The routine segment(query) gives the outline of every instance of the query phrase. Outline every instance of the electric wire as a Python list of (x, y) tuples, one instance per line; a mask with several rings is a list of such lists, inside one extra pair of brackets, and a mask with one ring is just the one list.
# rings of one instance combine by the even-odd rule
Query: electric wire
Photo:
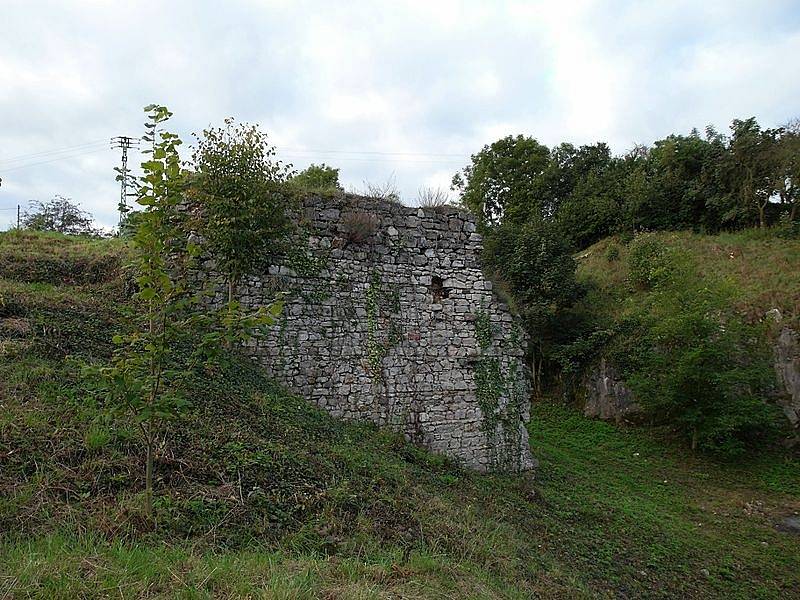
[[(331, 149), (316, 149), (284, 148), (277, 151), (282, 158), (297, 160), (326, 160), (384, 163), (398, 163), (453, 166), (466, 160), (467, 156), (462, 154), (448, 153), (401, 152), (379, 151), (366, 151)], [(0, 172), (5, 173), (40, 165), (79, 157), (106, 150), (109, 139), (104, 139), (71, 146), (0, 159)]]
[(86, 149), (87, 147), (91, 147), (108, 144), (108, 140), (104, 139), (66, 147), (27, 154), (14, 156), (10, 157), (0, 158), (0, 163), (16, 162), (43, 157), (43, 156), (66, 153), (76, 150)]
[(91, 149), (78, 153), (66, 156), (62, 156), (32, 163), (20, 165), (15, 165), (9, 168), (0, 167), (0, 174), (6, 173), (39, 165), (46, 164), (63, 160), (67, 160), (101, 152), (107, 151), (106, 146), (101, 148)]
[(336, 150), (303, 149), (293, 148), (281, 148), (282, 151), (295, 153), (336, 154), (362, 154), (371, 155), (394, 156), (410, 156), (449, 157), (463, 159), (468, 155), (453, 153), (434, 153), (412, 152), (397, 152), (375, 151)]

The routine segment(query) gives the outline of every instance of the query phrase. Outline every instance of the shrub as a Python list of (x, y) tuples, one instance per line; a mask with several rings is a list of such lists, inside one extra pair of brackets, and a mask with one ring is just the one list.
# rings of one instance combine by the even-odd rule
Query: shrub
[(340, 193), (343, 189), (339, 181), (339, 169), (331, 167), (323, 163), (319, 165), (313, 164), (290, 179), (290, 184), (300, 190), (311, 193), (331, 194)]
[(91, 214), (80, 209), (71, 199), (56, 195), (52, 200), (45, 202), (32, 201), (32, 205), (36, 208), (31, 212), (24, 212), (22, 220), (23, 228), (36, 231), (50, 231), (73, 235), (99, 235), (99, 231), (92, 227), (93, 218)]
[(424, 187), (418, 191), (418, 201), (420, 206), (424, 208), (430, 208), (435, 209), (448, 206), (450, 203), (449, 197), (446, 191), (440, 188)]
[(651, 287), (668, 274), (670, 266), (670, 259), (667, 247), (655, 234), (647, 233), (637, 235), (631, 243), (628, 260), (629, 270), (628, 278), (632, 285), (640, 289), (647, 289)]
[(363, 244), (376, 232), (378, 224), (377, 217), (373, 214), (361, 211), (346, 213), (343, 217), (343, 223), (347, 240), (351, 243), (358, 244)]
[(376, 199), (383, 200), (399, 204), (401, 203), (399, 190), (396, 185), (396, 181), (394, 175), (391, 175), (383, 184), (378, 184), (367, 181), (364, 182), (365, 190), (364, 195)]
[(615, 243), (613, 243), (608, 246), (606, 250), (605, 257), (608, 262), (613, 262), (618, 260), (620, 255), (620, 251), (619, 246)]
[(789, 215), (782, 215), (778, 223), (775, 227), (775, 235), (782, 239), (800, 239), (800, 220), (791, 220)]
[[(755, 441), (771, 435), (777, 427), (776, 409), (763, 401), (768, 397), (773, 378), (769, 350), (759, 326), (746, 323), (730, 309), (735, 292), (729, 286), (708, 276), (701, 279), (690, 262), (677, 258), (672, 264), (669, 278), (659, 280), (658, 286), (644, 298), (638, 308), (627, 316), (627, 331), (623, 339), (618, 340), (615, 362), (622, 367), (626, 380), (636, 395), (639, 402), (654, 421), (672, 426), (684, 438), (691, 441), (692, 448), (733, 456), (741, 454)], [(655, 257), (661, 254), (642, 252), (644, 256)]]

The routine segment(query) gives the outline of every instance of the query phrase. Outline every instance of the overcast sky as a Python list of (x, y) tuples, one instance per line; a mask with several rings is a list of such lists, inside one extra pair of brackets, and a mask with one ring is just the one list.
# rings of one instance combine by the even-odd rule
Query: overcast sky
[(615, 152), (710, 123), (725, 131), (733, 118), (755, 116), (765, 126), (777, 126), (800, 114), (800, 2), (794, 0), (543, 2), (375, 1), (355, 2), (260, 0), (200, 1), (0, 0), (0, 230), (11, 224), (15, 204), (62, 195), (74, 199), (105, 225), (113, 225), (119, 191), (112, 168), (119, 164), (119, 151), (109, 149), (110, 136), (142, 134), (143, 106), (153, 102), (167, 105), (175, 114), (171, 127), (189, 143), (193, 132), (231, 116), (263, 126), (282, 157), (299, 168), (321, 161), (341, 168), (341, 180), (349, 188), (394, 177), (405, 202), (413, 204), (420, 186), (448, 186), (453, 173), (484, 145), (508, 134), (530, 134), (546, 144), (608, 142)]

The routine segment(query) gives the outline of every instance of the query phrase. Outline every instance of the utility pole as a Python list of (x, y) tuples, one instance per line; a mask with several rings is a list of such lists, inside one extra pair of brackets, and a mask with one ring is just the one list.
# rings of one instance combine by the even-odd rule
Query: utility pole
[(127, 193), (128, 181), (128, 168), (127, 164), (128, 158), (128, 148), (139, 148), (139, 139), (126, 136), (117, 136), (111, 139), (111, 147), (115, 149), (122, 149), (121, 160), (121, 167), (115, 168), (118, 173), (117, 180), (121, 182), (121, 190), (118, 208), (120, 215), (120, 223), (128, 210), (127, 203), (128, 191)]
[(17, 207), (17, 230), (21, 229), (20, 228), (21, 219), (20, 218), (20, 204), (18, 204)]

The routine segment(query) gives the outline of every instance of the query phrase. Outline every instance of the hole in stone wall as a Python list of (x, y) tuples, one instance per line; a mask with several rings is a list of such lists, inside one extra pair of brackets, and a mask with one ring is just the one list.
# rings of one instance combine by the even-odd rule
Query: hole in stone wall
[(438, 303), (444, 298), (449, 298), (449, 289), (443, 287), (443, 278), (433, 275), (431, 283), (431, 290), (433, 297), (434, 303)]

